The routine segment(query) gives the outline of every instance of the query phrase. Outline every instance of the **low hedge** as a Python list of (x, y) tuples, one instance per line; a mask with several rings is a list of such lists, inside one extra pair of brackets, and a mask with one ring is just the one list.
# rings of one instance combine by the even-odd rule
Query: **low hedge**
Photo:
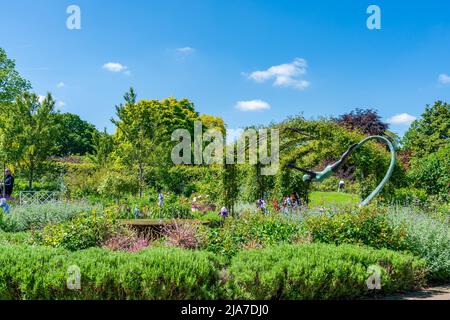
[[(217, 278), (218, 263), (212, 254), (206, 252), (185, 250), (170, 248), (154, 248), (141, 251), (137, 253), (113, 252), (103, 249), (95, 248), (74, 252), (59, 248), (39, 247), (8, 245), (0, 245), (0, 299), (55, 299), (59, 300), (78, 299), (82, 300), (107, 299), (135, 299), (160, 300), (181, 299), (214, 299), (218, 297)], [(81, 268), (81, 290), (67, 290), (68, 269), (71, 265)]]
[(373, 274), (368, 272), (368, 268), (373, 265), (381, 266), (381, 289), (376, 293), (390, 293), (401, 290), (408, 290), (423, 286), (426, 274), (425, 263), (421, 260), (411, 255), (406, 255), (385, 249), (379, 250), (351, 245), (338, 246), (323, 244), (312, 244), (299, 246), (285, 245), (259, 250), (243, 251), (233, 258), (228, 273), (227, 294), (230, 299), (290, 299), (294, 300), (315, 299), (348, 299), (370, 294), (374, 292), (368, 289), (367, 280)]
[[(136, 253), (116, 252), (95, 248), (73, 252), (61, 248), (37, 247), (22, 245), (0, 244), (0, 299), (56, 299), (60, 300), (123, 299), (329, 299), (352, 298), (371, 293), (367, 288), (366, 281), (370, 275), (366, 270), (370, 266), (376, 264), (382, 267), (381, 281), (383, 293), (412, 289), (423, 284), (425, 275), (425, 264), (412, 256), (385, 250), (378, 250), (350, 245), (338, 246), (322, 244), (300, 245), (284, 245), (255, 250), (241, 251), (226, 265), (211, 253), (204, 251), (193, 251), (163, 247), (149, 248)], [(81, 290), (71, 290), (67, 288), (68, 271), (70, 266), (79, 266), (81, 274)]]

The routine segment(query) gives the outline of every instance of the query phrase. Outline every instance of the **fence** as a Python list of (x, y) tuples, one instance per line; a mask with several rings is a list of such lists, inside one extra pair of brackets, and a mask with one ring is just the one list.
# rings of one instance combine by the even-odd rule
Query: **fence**
[(60, 199), (60, 192), (42, 191), (21, 191), (19, 195), (19, 201), (21, 205), (42, 204), (53, 201), (56, 201)]

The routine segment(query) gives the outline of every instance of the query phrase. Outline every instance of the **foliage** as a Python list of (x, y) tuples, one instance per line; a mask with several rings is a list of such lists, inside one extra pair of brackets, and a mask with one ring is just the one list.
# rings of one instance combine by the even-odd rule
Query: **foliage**
[(132, 87), (124, 96), (125, 105), (121, 104), (116, 107), (116, 114), (118, 119), (110, 119), (117, 126), (116, 139), (119, 141), (117, 153), (121, 159), (133, 169), (137, 166), (138, 186), (140, 198), (142, 195), (143, 189), (145, 185), (144, 174), (146, 163), (150, 158), (156, 147), (155, 143), (156, 127), (156, 123), (149, 109), (137, 104), (137, 97)]
[[(16, 245), (23, 244), (30, 244), (31, 240), (32, 240), (32, 236), (30, 232), (5, 232), (1, 230), (0, 231), (0, 245), (5, 244), (12, 244)], [(1, 221), (1, 216), (0, 219)]]
[(306, 229), (310, 232), (314, 240), (320, 242), (336, 244), (356, 244), (367, 245), (376, 248), (384, 248), (396, 250), (401, 250), (405, 249), (405, 231), (401, 224), (393, 228), (388, 222), (386, 211), (379, 210), (376, 206), (370, 207), (363, 207), (352, 212), (348, 212), (336, 214), (312, 216), (305, 220)]
[(438, 151), (439, 148), (450, 143), (450, 104), (440, 101), (436, 101), (433, 106), (427, 105), (420, 119), (414, 121), (409, 129), (405, 134), (403, 141), (404, 148), (412, 150), (413, 157), (420, 158)]
[(389, 128), (388, 124), (383, 122), (377, 111), (372, 109), (361, 109), (357, 108), (349, 113), (344, 114), (340, 116), (336, 119), (334, 119), (339, 125), (345, 127), (346, 129), (359, 131), (366, 135), (384, 135), (386, 130)]
[(34, 94), (25, 93), (15, 99), (16, 100), (7, 111), (0, 123), (1, 142), (1, 146), (8, 162), (19, 162), (24, 168), (27, 173), (29, 186), (30, 191), (33, 187), (33, 181), (35, 172), (55, 150), (55, 141), (58, 129), (54, 119), (54, 110), (55, 102), (49, 93), (41, 103), (38, 96)]
[(408, 176), (410, 180), (410, 184), (416, 188), (424, 189), (428, 195), (436, 195), (440, 196), (444, 199), (450, 200), (450, 143), (438, 149), (437, 152), (427, 155), (422, 158), (417, 159), (413, 159), (411, 168), (408, 173)]
[[(323, 192), (335, 192), (338, 190), (339, 182), (344, 179), (338, 178), (337, 176), (331, 176), (325, 180), (320, 183), (314, 184), (312, 184), (311, 189), (312, 192), (316, 191)], [(343, 192), (353, 194), (357, 194), (360, 190), (357, 182), (355, 181), (348, 180), (344, 180), (345, 184), (345, 186), (343, 190)]]
[(69, 113), (54, 113), (55, 121), (59, 126), (59, 133), (57, 134), (55, 142), (58, 150), (55, 155), (59, 156), (78, 155), (85, 155), (94, 151), (93, 144), (93, 137), (97, 131), (95, 126), (86, 121), (82, 120), (78, 115)]
[(0, 104), (14, 101), (17, 96), (31, 89), (31, 85), (30, 82), (21, 77), (19, 73), (15, 70), (15, 61), (8, 58), (4, 49), (0, 47)]
[(233, 299), (265, 300), (274, 299), (347, 299), (367, 295), (371, 293), (366, 283), (371, 274), (368, 268), (373, 265), (379, 266), (381, 273), (381, 293), (389, 293), (401, 290), (409, 290), (422, 286), (425, 279), (425, 265), (423, 261), (410, 255), (406, 255), (387, 250), (377, 250), (350, 245), (339, 246), (320, 244), (295, 246), (291, 245), (282, 245), (260, 250), (243, 251), (233, 258), (229, 271), (227, 287), (228, 298)]
[(93, 154), (89, 156), (93, 163), (94, 163), (99, 167), (105, 167), (109, 164), (111, 156), (114, 150), (114, 141), (113, 136), (108, 134), (105, 127), (103, 132), (94, 131), (93, 138)]
[(116, 199), (123, 197), (126, 195), (135, 194), (139, 191), (139, 182), (135, 176), (129, 175), (125, 173), (116, 172), (112, 171), (108, 171), (104, 177), (100, 181), (98, 188), (98, 192), (105, 197), (110, 197)]
[(57, 224), (52, 224), (48, 225), (40, 232), (36, 232), (34, 235), (35, 244), (57, 247), (61, 247), (72, 251), (84, 249), (100, 245), (106, 239), (119, 230), (120, 226), (116, 221), (113, 216), (97, 212), (95, 210), (76, 217), (69, 221)]
[(239, 217), (235, 218), (230, 217), (226, 218), (222, 228), (210, 228), (205, 236), (203, 245), (207, 250), (224, 255), (228, 257), (232, 256), (250, 244), (263, 247), (284, 242), (290, 242), (301, 235), (301, 229), (298, 224), (284, 220), (277, 214), (273, 214), (265, 215), (259, 212), (244, 212)]
[[(95, 195), (99, 195), (99, 188), (100, 184), (107, 174), (108, 170), (105, 168), (98, 168), (91, 163), (85, 161), (85, 158), (78, 158), (71, 157), (63, 164), (65, 168), (64, 179), (64, 189), (66, 197), (72, 199), (77, 199)], [(113, 195), (107, 195), (111, 197)]]
[(426, 190), (413, 188), (403, 188), (395, 189), (393, 194), (387, 198), (387, 199), (390, 204), (407, 206), (408, 205), (422, 205), (426, 204), (428, 200), (428, 196)]
[(403, 207), (392, 207), (388, 219), (389, 224), (396, 228), (406, 228), (406, 232), (405, 243), (408, 250), (425, 260), (430, 274), (430, 279), (435, 280), (448, 281), (450, 278), (450, 227), (448, 217), (443, 222), (437, 218), (411, 207), (407, 208)]
[[(98, 248), (93, 248), (76, 252), (72, 252), (59, 248), (0, 245), (0, 299), (85, 300), (109, 300), (113, 299), (122, 300), (213, 299), (218, 298), (218, 276), (219, 262), (211, 253), (197, 251), (189, 251), (173, 248), (159, 248), (145, 249), (136, 253), (116, 252)], [(71, 290), (67, 288), (67, 283), (71, 265), (78, 267), (81, 273), (81, 290)]]
[(34, 204), (12, 207), (10, 214), (5, 215), (2, 228), (6, 231), (13, 232), (17, 232), (29, 230), (38, 230), (44, 228), (46, 225), (64, 222), (73, 218), (82, 213), (93, 209), (94, 207), (84, 202), (74, 202), (56, 201), (54, 202), (50, 202), (43, 204)]

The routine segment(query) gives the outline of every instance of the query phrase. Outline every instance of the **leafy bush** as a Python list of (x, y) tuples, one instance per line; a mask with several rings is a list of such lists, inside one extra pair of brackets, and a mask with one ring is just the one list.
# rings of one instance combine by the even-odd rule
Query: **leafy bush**
[(161, 208), (155, 204), (149, 205), (149, 211), (147, 215), (148, 218), (159, 219), (159, 218), (166, 219), (188, 219), (192, 217), (190, 205), (184, 203), (176, 202), (165, 202)]
[(401, 290), (409, 290), (422, 286), (426, 276), (425, 262), (411, 255), (406, 255), (388, 250), (378, 250), (350, 245), (337, 246), (322, 244), (312, 244), (299, 246), (287, 245), (276, 246), (260, 250), (242, 251), (232, 259), (231, 265), (228, 270), (226, 289), (227, 298), (232, 299), (345, 299), (357, 297), (371, 293), (367, 285), (367, 281), (372, 274), (368, 268), (373, 265), (381, 266), (381, 293), (389, 293)]
[(387, 199), (391, 204), (400, 205), (422, 205), (426, 204), (428, 200), (428, 196), (426, 190), (422, 189), (408, 188), (398, 188), (400, 189), (395, 189), (393, 194)]
[(15, 206), (11, 208), (11, 213), (3, 216), (3, 230), (11, 232), (17, 232), (35, 229), (43, 229), (47, 224), (64, 222), (73, 218), (83, 212), (93, 209), (95, 207), (84, 202), (72, 202), (56, 201), (54, 202), (50, 202), (43, 204), (38, 204), (19, 206)]
[[(155, 248), (142, 250), (136, 253), (118, 252), (97, 248), (73, 252), (58, 248), (5, 245), (0, 245), (0, 299), (48, 299), (65, 300), (69, 299), (84, 300), (99, 299), (103, 300), (116, 299), (124, 300), (133, 299), (152, 300), (161, 299), (213, 299), (218, 297), (218, 261), (212, 254), (205, 252), (189, 251), (173, 248)], [(81, 290), (69, 290), (67, 286), (69, 266), (75, 266), (79, 268), (81, 276)]]
[(450, 142), (440, 148), (437, 152), (428, 155), (422, 158), (412, 160), (411, 169), (408, 173), (408, 176), (413, 187), (424, 189), (430, 195), (438, 195), (446, 200), (450, 200), (450, 194), (449, 190), (450, 184)]
[(192, 218), (197, 220), (209, 222), (209, 226), (212, 227), (218, 227), (222, 225), (224, 221), (224, 218), (218, 214), (218, 212), (211, 211), (206, 213), (200, 212), (193, 212), (192, 214)]
[(301, 235), (301, 228), (299, 224), (285, 220), (278, 214), (273, 214), (265, 215), (259, 212), (245, 212), (238, 218), (226, 217), (223, 227), (218, 229), (214, 228), (208, 229), (204, 241), (204, 247), (213, 252), (222, 254), (229, 257), (233, 255), (241, 249), (246, 248), (249, 244), (253, 247), (258, 246), (264, 247), (268, 245), (277, 244), (283, 242), (289, 242)]
[(108, 215), (94, 211), (87, 213), (79, 216), (67, 222), (46, 226), (42, 232), (38, 232), (34, 234), (35, 243), (48, 246), (65, 248), (72, 251), (84, 249), (99, 245), (106, 239), (117, 231), (120, 227), (114, 218)]
[(448, 221), (442, 221), (416, 210), (409, 208), (398, 208), (390, 208), (389, 220), (389, 224), (396, 228), (400, 226), (406, 229), (405, 245), (407, 249), (416, 255), (424, 259), (430, 272), (430, 279), (435, 280), (450, 280), (450, 226)]
[(388, 223), (386, 210), (383, 210), (376, 207), (364, 207), (353, 212), (349, 212), (337, 214), (312, 216), (305, 220), (306, 229), (310, 232), (314, 240), (320, 242), (336, 244), (358, 244), (367, 245), (376, 248), (386, 248), (396, 250), (401, 250), (405, 249), (405, 232), (404, 227), (400, 224), (394, 227)]
[(161, 208), (155, 203), (150, 202), (145, 199), (134, 199), (128, 200), (122, 205), (109, 206), (110, 209), (118, 212), (120, 218), (127, 219), (135, 218), (134, 209), (138, 209), (141, 217), (149, 219), (188, 219), (192, 218), (191, 208), (189, 204), (185, 203), (174, 197), (170, 197), (168, 200), (164, 199), (164, 204)]
[(18, 232), (14, 233), (6, 232), (0, 230), (0, 244), (27, 244), (32, 240), (32, 236), (31, 233), (27, 232)]

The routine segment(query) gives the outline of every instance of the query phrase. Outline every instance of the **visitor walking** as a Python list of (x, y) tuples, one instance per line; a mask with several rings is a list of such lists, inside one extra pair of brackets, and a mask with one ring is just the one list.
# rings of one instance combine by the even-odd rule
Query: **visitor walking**
[(343, 190), (345, 186), (345, 182), (342, 180), (340, 180), (338, 188), (338, 192), (342, 191)]

